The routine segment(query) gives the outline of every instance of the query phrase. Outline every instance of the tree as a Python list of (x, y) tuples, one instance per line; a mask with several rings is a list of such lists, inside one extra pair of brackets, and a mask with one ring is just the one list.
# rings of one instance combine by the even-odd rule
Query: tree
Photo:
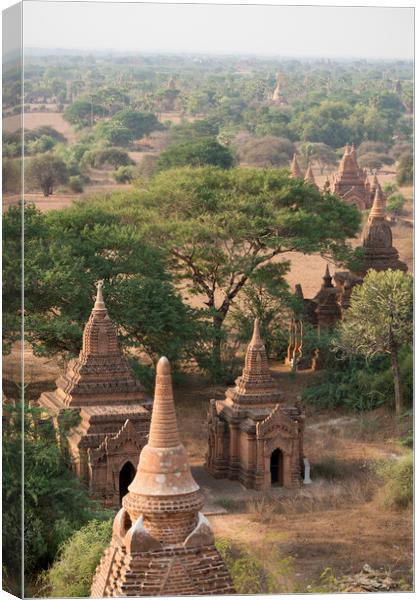
[(402, 388), (398, 358), (398, 352), (402, 346), (412, 343), (413, 329), (413, 282), (411, 274), (405, 274), (400, 271), (390, 269), (381, 273), (370, 269), (362, 284), (353, 288), (350, 306), (340, 327), (340, 336), (336, 345), (349, 355), (362, 355), (368, 358), (378, 354), (390, 354), (394, 379), (395, 401), (395, 407), (397, 415), (401, 414), (403, 403)]
[(118, 124), (128, 130), (131, 136), (131, 140), (139, 139), (147, 135), (153, 131), (156, 131), (164, 129), (163, 125), (161, 124), (153, 113), (142, 112), (129, 109), (125, 109), (116, 113), (112, 119), (113, 124)]
[(102, 121), (95, 127), (95, 137), (99, 140), (103, 140), (111, 146), (120, 146), (124, 147), (129, 145), (133, 139), (132, 132), (120, 122), (108, 121)]
[(83, 154), (83, 158), (81, 162), (82, 167), (90, 166), (96, 168), (100, 168), (108, 165), (115, 168), (122, 166), (127, 166), (135, 164), (126, 151), (116, 147), (111, 147), (100, 149), (87, 151)]
[[(17, 402), (10, 400), (3, 406), (3, 498), (5, 510), (3, 516), (3, 550), (8, 576), (18, 579), (21, 566), (19, 558), (21, 554), (19, 530), (20, 522), (20, 499), (22, 486), (21, 471), (18, 464), (22, 442), (22, 429), (24, 433), (24, 519), (25, 595), (30, 595), (30, 587), (40, 570), (46, 568), (53, 560), (59, 547), (78, 529), (92, 519), (109, 516), (100, 511), (98, 506), (89, 499), (88, 491), (73, 472), (67, 453), (57, 445), (51, 423), (42, 421), (39, 408), (27, 408), (22, 414), (22, 406)], [(68, 431), (63, 428), (63, 436)]]
[(372, 152), (368, 153), (358, 157), (358, 162), (361, 167), (365, 167), (370, 170), (371, 173), (376, 170), (380, 170), (384, 164), (393, 164), (393, 159), (389, 155), (385, 154), (379, 154)]
[(401, 215), (403, 212), (403, 210), (406, 200), (403, 194), (399, 193), (394, 193), (388, 197), (387, 202), (387, 211), (394, 215)]
[(397, 172), (396, 176), (398, 185), (401, 186), (407, 185), (411, 186), (413, 183), (413, 152), (406, 152), (400, 156), (397, 168)]
[(250, 137), (237, 147), (237, 154), (240, 161), (248, 165), (265, 167), (276, 166), (274, 167), (288, 166), (295, 150), (294, 144), (285, 138), (280, 138), (273, 136), (267, 136), (259, 138)]
[(176, 167), (189, 165), (195, 167), (207, 165), (212, 165), (224, 168), (228, 168), (232, 167), (234, 160), (233, 156), (230, 150), (220, 144), (214, 139), (210, 138), (171, 146), (161, 154), (156, 165), (158, 170), (164, 170)]
[(41, 189), (45, 197), (47, 197), (53, 193), (53, 189), (55, 185), (66, 182), (68, 177), (66, 165), (62, 160), (51, 153), (45, 153), (44, 155), (33, 157), (30, 161), (26, 173), (26, 180), (31, 187)]
[(77, 125), (81, 127), (93, 126), (96, 117), (104, 115), (105, 109), (102, 105), (89, 100), (78, 99), (72, 104), (66, 108), (63, 114), (63, 118), (73, 125)]
[[(174, 286), (161, 252), (143, 240), (140, 232), (134, 225), (123, 223), (117, 215), (109, 215), (99, 208), (81, 203), (69, 209), (42, 213), (33, 207), (25, 208), (25, 337), (38, 355), (62, 354), (66, 357), (77, 355), (81, 346), (83, 329), (92, 307), (96, 281), (103, 278), (107, 306), (111, 317), (120, 328), (121, 342), (124, 346), (137, 347), (153, 361), (165, 353), (174, 363), (192, 354), (200, 332), (199, 315), (184, 305)], [(20, 229), (19, 213), (13, 210), (4, 217), (9, 236), (14, 242), (5, 247), (4, 259), (6, 267), (12, 269), (12, 262), (18, 248)], [(20, 309), (19, 298), (19, 274), (9, 281), (8, 296), (16, 299), (10, 310), (10, 324), (6, 331), (6, 341), (13, 342), (18, 334)], [(6, 307), (5, 313), (9, 324), (9, 311)]]
[[(247, 168), (224, 169), (212, 167), (174, 169), (162, 172), (152, 180), (147, 192), (115, 195), (100, 205), (121, 214), (125, 220), (136, 224), (144, 239), (151, 239), (172, 257), (174, 271), (184, 281), (190, 294), (204, 296), (215, 334), (212, 353), (215, 372), (221, 368), (221, 353), (222, 327), (230, 309), (257, 270), (283, 254), (294, 250), (309, 253), (320, 252), (325, 255), (344, 258), (349, 250), (345, 239), (355, 236), (360, 224), (360, 212), (332, 195), (323, 195), (313, 186), (308, 185), (302, 180), (289, 178), (288, 173), (274, 169), (263, 170)], [(285, 267), (279, 262), (279, 270)]]

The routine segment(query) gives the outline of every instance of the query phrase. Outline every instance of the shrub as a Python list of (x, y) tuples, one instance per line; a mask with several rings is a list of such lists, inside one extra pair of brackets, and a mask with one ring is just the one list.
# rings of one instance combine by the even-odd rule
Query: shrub
[(387, 211), (395, 215), (399, 215), (402, 214), (405, 203), (405, 197), (400, 193), (394, 193), (388, 198), (387, 207)]
[(321, 477), (329, 480), (333, 480), (341, 476), (341, 470), (339, 465), (334, 457), (326, 457), (326, 458), (312, 465), (312, 474), (314, 478)]
[(42, 591), (53, 597), (89, 597), (93, 575), (103, 553), (110, 541), (112, 532), (112, 519), (105, 521), (93, 520), (76, 532), (61, 546), (58, 559), (53, 564), (41, 577)]
[(113, 172), (113, 178), (119, 183), (128, 183), (132, 181), (134, 177), (134, 167), (132, 166), (120, 166), (117, 170)]
[(68, 185), (71, 191), (72, 191), (76, 193), (82, 193), (84, 188), (83, 187), (83, 183), (82, 178), (78, 175), (74, 175), (76, 176), (70, 176), (69, 178)]
[(397, 172), (396, 176), (397, 182), (399, 186), (409, 185), (413, 184), (413, 152), (404, 152), (400, 157), (397, 168)]
[(216, 542), (216, 547), (227, 567), (233, 582), (235, 589), (238, 594), (255, 594), (272, 592), (272, 579), (269, 573), (265, 570), (263, 562), (252, 556), (245, 551), (234, 547), (229, 540), (219, 538)]
[(378, 466), (378, 474), (384, 479), (385, 483), (383, 491), (383, 503), (384, 507), (394, 510), (401, 510), (407, 508), (413, 504), (413, 452), (409, 453), (400, 458), (385, 462)]

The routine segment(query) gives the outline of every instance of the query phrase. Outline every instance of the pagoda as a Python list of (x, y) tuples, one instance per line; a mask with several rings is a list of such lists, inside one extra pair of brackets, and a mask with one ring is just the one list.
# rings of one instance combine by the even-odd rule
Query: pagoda
[(202, 513), (203, 496), (191, 473), (185, 448), (181, 442), (178, 430), (173, 397), (171, 373), (169, 361), (163, 356), (157, 364), (154, 402), (148, 443), (141, 451), (136, 475), (122, 501), (122, 507), (114, 519), (111, 543), (105, 552), (94, 576), (90, 597), (154, 596), (231, 594), (235, 592), (225, 565), (214, 544), (214, 536), (210, 523)]
[(331, 184), (331, 192), (341, 197), (347, 203), (357, 206), (361, 211), (371, 207), (372, 201), (369, 182), (366, 171), (358, 167), (356, 151), (354, 144), (351, 148), (347, 145), (343, 156), (340, 162), (337, 173), (333, 174)]
[(119, 347), (116, 328), (109, 316), (103, 298), (102, 281), (97, 286), (97, 297), (89, 319), (84, 329), (82, 349), (78, 358), (71, 361), (66, 372), (57, 379), (55, 392), (43, 392), (38, 402), (52, 418), (57, 430), (61, 419), (65, 413), (73, 412), (77, 423), (70, 431), (67, 441), (76, 472), (89, 487), (92, 496), (107, 506), (118, 506), (134, 475), (139, 451), (146, 444), (150, 421), (151, 399), (147, 396), (144, 387), (135, 376)]
[(406, 272), (408, 267), (404, 262), (400, 261), (398, 251), (393, 245), (393, 240), (391, 228), (386, 216), (386, 200), (378, 182), (375, 191), (375, 195), (373, 205), (362, 233), (362, 246), (364, 253), (364, 263), (359, 275), (363, 277), (370, 268), (379, 271), (390, 269), (400, 270)]
[(309, 163), (306, 171), (304, 179), (307, 183), (311, 183), (312, 184), (318, 188), (311, 166), (311, 164)]
[(281, 105), (287, 105), (288, 103), (286, 99), (282, 93), (281, 87), (282, 77), (281, 73), (278, 73), (276, 79), (276, 87), (273, 93), (272, 97), (272, 101), (274, 104)]
[(341, 317), (340, 304), (339, 300), (340, 290), (333, 285), (328, 264), (327, 264), (321, 287), (319, 291), (312, 300), (314, 315), (315, 313), (315, 321), (319, 332), (333, 328), (337, 322)]
[(300, 168), (298, 162), (296, 153), (294, 153), (293, 158), (291, 162), (290, 169), (290, 176), (293, 177), (298, 177), (302, 178), (303, 176)]
[(217, 478), (226, 478), (238, 481), (248, 488), (266, 490), (274, 486), (293, 488), (301, 485), (303, 469), (303, 436), (305, 415), (302, 403), (288, 404), (283, 400), (283, 395), (270, 373), (265, 347), (260, 335), (258, 318), (256, 319), (252, 338), (247, 350), (244, 369), (235, 386), (227, 390), (225, 399), (220, 401), (211, 400), (208, 415), (208, 451), (206, 457), (206, 468), (210, 474)]

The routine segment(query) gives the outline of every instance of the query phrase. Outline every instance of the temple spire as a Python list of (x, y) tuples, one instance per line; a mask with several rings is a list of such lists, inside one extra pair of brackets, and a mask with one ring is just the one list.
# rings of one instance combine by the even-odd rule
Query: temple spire
[(325, 273), (323, 277), (324, 282), (323, 286), (324, 288), (329, 287), (333, 287), (332, 282), (332, 277), (331, 277), (328, 263), (327, 262)]
[(293, 177), (302, 177), (302, 173), (299, 166), (297, 159), (297, 154), (295, 153), (292, 160), (290, 170), (292, 178)]
[(93, 310), (97, 311), (100, 310), (106, 310), (106, 308), (103, 297), (103, 285), (104, 281), (103, 280), (99, 280), (96, 284), (97, 290), (96, 300), (94, 305)]
[(311, 166), (311, 165), (309, 162), (308, 167), (305, 176), (305, 178), (304, 178), (306, 182), (316, 185), (315, 177), (314, 176)]
[(369, 215), (369, 219), (376, 218), (386, 218), (386, 200), (384, 195), (378, 182), (375, 189), (375, 194), (373, 203), (372, 208)]
[(263, 346), (263, 341), (262, 343), (260, 332), (260, 325), (259, 320), (257, 317), (254, 321), (253, 333), (251, 341), (251, 344), (255, 346)]
[(156, 448), (167, 448), (179, 446), (181, 443), (177, 426), (173, 395), (170, 363), (166, 357), (161, 357), (157, 365), (154, 401), (149, 438), (149, 446)]

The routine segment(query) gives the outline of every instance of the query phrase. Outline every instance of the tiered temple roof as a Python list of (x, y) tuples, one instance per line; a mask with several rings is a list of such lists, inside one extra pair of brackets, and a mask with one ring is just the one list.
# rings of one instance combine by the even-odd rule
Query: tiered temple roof
[(236, 381), (236, 387), (227, 389), (226, 397), (232, 400), (235, 404), (242, 405), (263, 405), (276, 403), (282, 401), (282, 395), (270, 372), (265, 346), (261, 338), (260, 331), (259, 320), (255, 318), (254, 325), (253, 335), (247, 350), (244, 369), (241, 376)]
[(198, 485), (192, 477), (185, 448), (181, 442), (177, 426), (173, 396), (170, 364), (164, 356), (158, 363), (156, 373), (155, 397), (148, 443), (141, 452), (136, 476), (123, 500), (123, 507), (115, 517), (111, 544), (106, 551), (95, 573), (91, 593), (92, 597), (127, 596), (190, 595), (232, 594), (234, 589), (226, 568), (215, 546), (211, 525), (201, 512), (203, 505), (203, 498)]
[(395, 269), (403, 271), (407, 271), (407, 265), (403, 262), (399, 260), (399, 255), (397, 250), (393, 245), (392, 231), (389, 223), (386, 217), (386, 198), (377, 182), (373, 205), (362, 233), (362, 247), (364, 251), (364, 262), (362, 271), (359, 274), (364, 276), (369, 269), (380, 271), (388, 269)]
[(97, 297), (89, 319), (84, 329), (82, 349), (77, 359), (71, 361), (66, 372), (56, 380), (57, 388), (54, 392), (45, 392), (42, 397), (44, 406), (72, 408), (126, 403), (131, 400), (137, 402), (150, 403), (146, 396), (144, 387), (134, 375), (119, 347), (116, 328), (110, 318), (103, 299), (102, 282), (98, 282), (97, 291)]
[(344, 200), (350, 204), (355, 204), (361, 211), (371, 207), (371, 200), (370, 184), (366, 172), (358, 166), (356, 151), (354, 144), (351, 148), (347, 145), (343, 156), (340, 162), (338, 170), (332, 177), (331, 188), (332, 193), (339, 195)]
[(225, 400), (211, 400), (208, 417), (209, 445), (206, 460), (206, 468), (214, 477), (238, 480), (248, 488), (259, 489), (268, 489), (274, 484), (297, 488), (302, 481), (304, 409), (300, 404), (287, 402), (270, 372), (265, 347), (260, 334), (258, 318), (254, 323), (253, 335), (247, 350), (244, 369), (234, 388), (227, 388)]
[(116, 328), (109, 316), (103, 299), (102, 282), (99, 282), (95, 304), (84, 330), (82, 349), (78, 358), (70, 362), (66, 372), (56, 380), (57, 388), (52, 392), (44, 392), (39, 399), (39, 404), (46, 409), (57, 426), (62, 411), (71, 409), (79, 414), (79, 422), (70, 431), (67, 440), (77, 474), (89, 487), (92, 496), (108, 506), (115, 506), (119, 504), (122, 486), (120, 474), (123, 463), (130, 464), (133, 470), (140, 449), (146, 443), (150, 421), (150, 411), (152, 403), (140, 381), (136, 378), (126, 359), (119, 348)]

